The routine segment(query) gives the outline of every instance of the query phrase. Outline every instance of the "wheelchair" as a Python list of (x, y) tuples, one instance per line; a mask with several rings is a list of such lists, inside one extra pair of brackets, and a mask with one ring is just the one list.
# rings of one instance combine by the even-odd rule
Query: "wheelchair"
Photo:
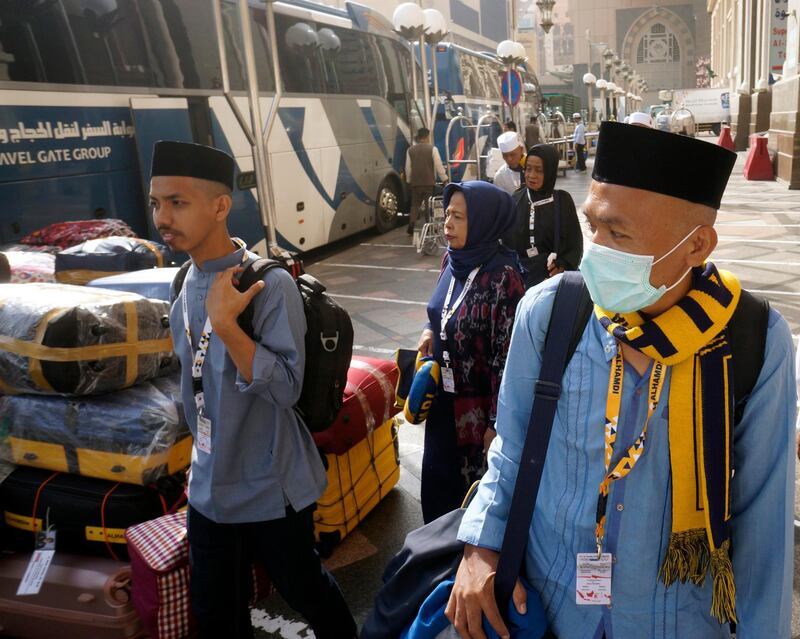
[(431, 255), (441, 255), (447, 247), (444, 230), (445, 214), (442, 194), (436, 194), (428, 199), (424, 206), (424, 223), (414, 230), (413, 240), (418, 254)]

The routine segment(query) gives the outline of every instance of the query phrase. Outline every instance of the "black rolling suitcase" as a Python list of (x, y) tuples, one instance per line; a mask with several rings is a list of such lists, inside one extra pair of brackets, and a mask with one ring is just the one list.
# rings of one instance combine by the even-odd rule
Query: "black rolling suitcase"
[(124, 534), (127, 527), (165, 515), (183, 503), (185, 491), (184, 473), (163, 478), (153, 486), (133, 485), (26, 467), (18, 467), (0, 486), (0, 506), (3, 511), (4, 528), (2, 535), (3, 546), (11, 550), (32, 551), (34, 547), (34, 530), (40, 530), (50, 524), (56, 531), (56, 550), (81, 554), (103, 555), (122, 560), (129, 559)]

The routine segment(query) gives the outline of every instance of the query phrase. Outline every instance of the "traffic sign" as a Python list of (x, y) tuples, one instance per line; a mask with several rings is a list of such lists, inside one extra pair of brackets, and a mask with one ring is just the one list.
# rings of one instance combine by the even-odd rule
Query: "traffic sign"
[(510, 106), (516, 106), (520, 100), (522, 95), (522, 79), (521, 74), (517, 70), (512, 71), (507, 71), (502, 74), (501, 91), (503, 101), (507, 104), (509, 104), (509, 77), (511, 84), (511, 97)]

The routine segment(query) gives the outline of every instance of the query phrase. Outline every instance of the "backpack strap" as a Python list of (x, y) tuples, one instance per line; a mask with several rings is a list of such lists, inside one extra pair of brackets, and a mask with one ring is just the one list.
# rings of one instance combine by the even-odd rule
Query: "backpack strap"
[(770, 307), (768, 301), (742, 289), (739, 303), (728, 325), (728, 336), (732, 352), (733, 378), (735, 405), (734, 424), (738, 424), (742, 417), (747, 402), (760, 374), (765, 355)]
[(174, 304), (178, 297), (182, 289), (189, 270), (192, 264), (191, 260), (189, 259), (182, 264), (172, 281), (170, 288), (170, 305)]
[(553, 252), (560, 256), (560, 253), (561, 215), (560, 204), (560, 191), (554, 190), (553, 194), (554, 204), (554, 245)]
[(584, 294), (584, 286), (582, 278), (578, 272), (565, 272), (558, 286), (546, 336), (539, 377), (535, 382), (534, 399), (520, 462), (495, 579), (495, 597), (502, 615), (507, 618), (508, 607), (522, 564), (539, 487), (557, 405), (562, 389), (561, 384), (568, 359), (570, 340)]
[[(239, 292), (244, 292), (257, 282), (263, 279), (264, 275), (270, 270), (277, 268), (281, 268), (289, 272), (289, 270), (285, 265), (278, 261), (265, 258), (259, 258), (247, 264), (244, 270), (240, 275), (238, 284), (236, 287)], [(241, 329), (254, 341), (258, 341), (254, 333), (253, 323), (254, 319), (254, 300), (251, 301), (239, 316), (237, 321)]]

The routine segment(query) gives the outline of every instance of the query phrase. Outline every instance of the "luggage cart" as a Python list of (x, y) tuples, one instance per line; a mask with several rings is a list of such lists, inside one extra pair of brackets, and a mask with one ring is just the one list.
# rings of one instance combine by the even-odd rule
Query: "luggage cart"
[(444, 232), (445, 215), (443, 202), (443, 198), (440, 194), (430, 197), (425, 206), (425, 222), (419, 229), (415, 229), (414, 234), (414, 244), (419, 254), (430, 255), (441, 255), (443, 251), (447, 248), (447, 243), (445, 239)]

